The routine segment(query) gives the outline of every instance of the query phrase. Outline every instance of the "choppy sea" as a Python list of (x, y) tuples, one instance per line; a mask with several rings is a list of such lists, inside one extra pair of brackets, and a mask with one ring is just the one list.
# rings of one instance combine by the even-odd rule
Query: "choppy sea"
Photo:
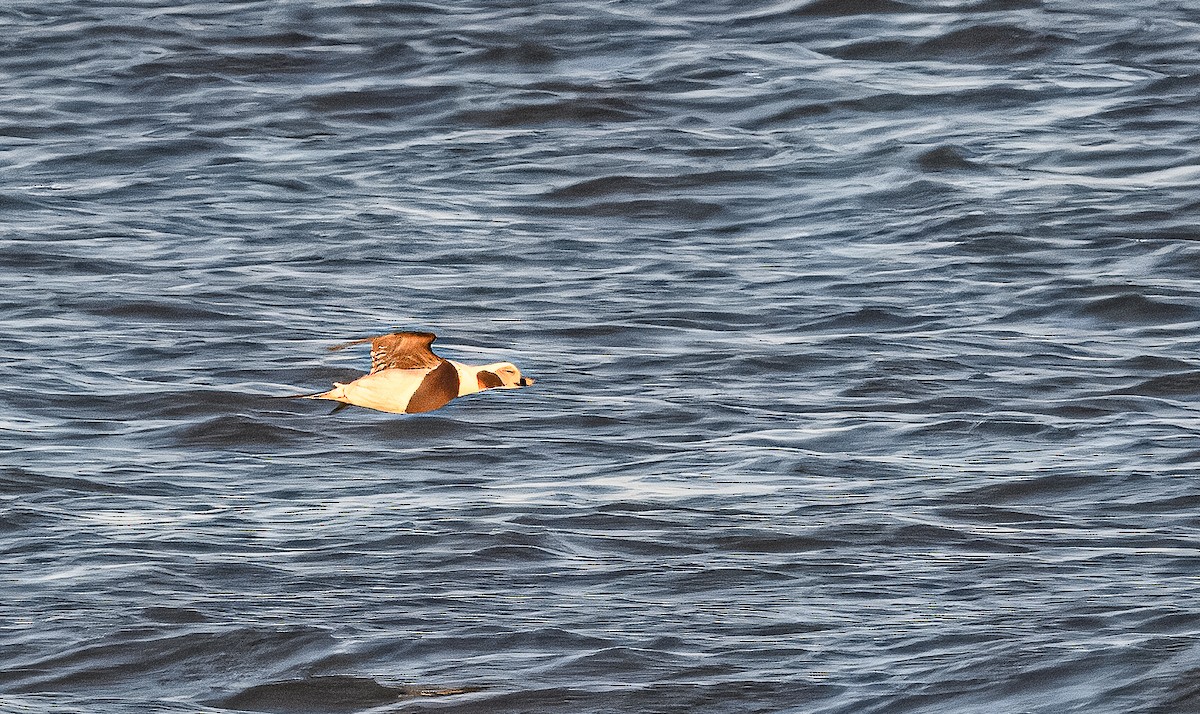
[[(865, 0), (705, 1), (7, 0), (0, 12), (0, 712), (257, 712), (1173, 714), (1200, 710), (1200, 5), (1178, 0)], [(471, 363), (511, 360), (538, 381), (532, 388), (467, 396), (432, 414), (402, 416), (282, 397), (354, 378), (370, 364), (365, 352), (326, 347), (399, 328), (437, 332), (439, 354)]]

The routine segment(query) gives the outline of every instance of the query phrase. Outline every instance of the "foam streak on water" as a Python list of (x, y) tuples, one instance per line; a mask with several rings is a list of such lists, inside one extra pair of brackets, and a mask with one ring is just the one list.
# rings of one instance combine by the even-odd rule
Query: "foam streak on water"
[[(0, 581), (0, 710), (18, 712), (813, 712), (1095, 712), (1164, 714), (1200, 708), (1198, 411), (1200, 15), (1186, 4), (1003, 0), (800, 0), (774, 3), (596, 2), (12, 2), (0, 9)], [(365, 352), (325, 347), (398, 327), (437, 331), (442, 354), (473, 363), (510, 359), (539, 381), (534, 388), (473, 396), (415, 418), (275, 398), (354, 377), (367, 363)]]

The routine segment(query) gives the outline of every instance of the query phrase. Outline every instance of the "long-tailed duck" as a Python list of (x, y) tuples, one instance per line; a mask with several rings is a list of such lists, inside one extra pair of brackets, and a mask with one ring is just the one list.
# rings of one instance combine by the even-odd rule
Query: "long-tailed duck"
[(465, 364), (443, 358), (431, 352), (431, 344), (436, 338), (435, 334), (420, 332), (399, 332), (357, 340), (334, 346), (329, 350), (337, 350), (370, 342), (372, 365), (369, 373), (349, 383), (334, 383), (334, 388), (326, 392), (302, 396), (306, 398), (338, 401), (345, 405), (354, 405), (392, 413), (420, 413), (438, 409), (457, 397), (493, 388), (512, 389), (532, 385), (534, 380), (523, 376), (518, 368), (508, 361), (478, 366)]

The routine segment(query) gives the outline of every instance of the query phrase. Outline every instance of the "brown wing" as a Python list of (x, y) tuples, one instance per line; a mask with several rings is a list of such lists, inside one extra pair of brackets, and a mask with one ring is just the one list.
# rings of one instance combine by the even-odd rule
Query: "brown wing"
[(371, 338), (366, 338), (334, 346), (329, 350), (337, 350), (367, 342), (371, 342), (372, 373), (391, 368), (405, 369), (422, 368), (436, 368), (445, 361), (432, 352), (430, 346), (437, 336), (431, 333), (411, 332), (398, 332)]

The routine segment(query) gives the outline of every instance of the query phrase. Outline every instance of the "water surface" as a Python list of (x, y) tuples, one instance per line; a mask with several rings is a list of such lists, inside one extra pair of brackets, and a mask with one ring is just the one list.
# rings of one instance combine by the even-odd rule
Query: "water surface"
[[(0, 710), (23, 712), (869, 712), (1174, 713), (1200, 708), (1200, 537), (1196, 395), (1200, 390), (1199, 141), (1200, 13), (1181, 2), (830, 0), (768, 3), (606, 2), (14, 2), (0, 9), (0, 558)], [(400, 327), (435, 331), (442, 355), (478, 364), (509, 358), (539, 382), (531, 389), (469, 396), (429, 415), (405, 417), (278, 398), (354, 377), (369, 365), (365, 353), (325, 347)]]

